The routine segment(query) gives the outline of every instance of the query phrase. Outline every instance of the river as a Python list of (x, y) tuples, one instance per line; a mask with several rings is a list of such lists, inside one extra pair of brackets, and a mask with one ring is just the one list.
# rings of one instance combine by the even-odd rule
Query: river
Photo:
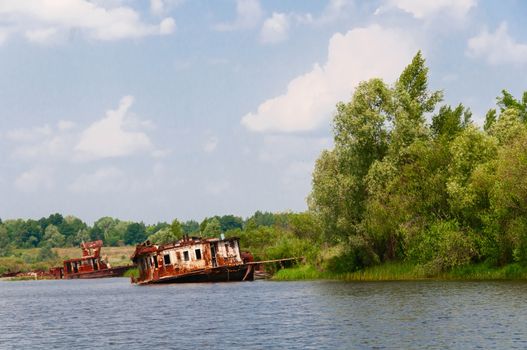
[(258, 281), (253, 282), (143, 286), (132, 286), (126, 277), (94, 280), (76, 280), (0, 282), (0, 349), (7, 349), (255, 349), (375, 349), (514, 348), (527, 348), (527, 282), (389, 282), (353, 283), (318, 281), (286, 282)]

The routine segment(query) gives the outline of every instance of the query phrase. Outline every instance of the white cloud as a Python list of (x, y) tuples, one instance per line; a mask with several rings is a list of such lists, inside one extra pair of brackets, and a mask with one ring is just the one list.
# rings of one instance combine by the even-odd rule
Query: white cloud
[(78, 31), (93, 39), (100, 40), (114, 40), (134, 38), (139, 38), (152, 35), (163, 35), (172, 33), (175, 28), (175, 21), (171, 18), (164, 18), (159, 25), (143, 23), (139, 13), (130, 7), (108, 3), (104, 6), (102, 2), (91, 2), (87, 0), (28, 0), (22, 1), (0, 0), (0, 20), (9, 30), (3, 33), (5, 37), (15, 33), (23, 33), (29, 41), (44, 44), (56, 40), (57, 36), (66, 34), (72, 31)]
[(169, 17), (170, 18), (166, 18), (161, 21), (159, 30), (159, 34), (163, 35), (167, 35), (170, 34), (175, 31), (176, 27), (176, 24), (174, 19)]
[(164, 14), (170, 10), (171, 9), (181, 4), (185, 0), (150, 0), (150, 12), (155, 15), (160, 16)]
[(482, 57), (490, 64), (496, 65), (499, 64), (523, 64), (527, 63), (527, 43), (519, 43), (508, 34), (507, 22), (503, 22), (496, 30), (493, 34), (485, 30), (468, 41), (468, 46), (467, 55), (474, 57)]
[(114, 157), (129, 156), (139, 154), (146, 154), (158, 159), (167, 156), (170, 151), (155, 149), (145, 131), (154, 129), (153, 123), (147, 120), (141, 120), (128, 111), (134, 99), (130, 96), (126, 96), (121, 99), (119, 106), (116, 110), (109, 110), (104, 117), (94, 122), (86, 128), (79, 128), (73, 121), (61, 120), (54, 126), (45, 125), (41, 127), (15, 129), (5, 132), (5, 139), (14, 144), (10, 155), (19, 159), (46, 161), (56, 160), (67, 161), (86, 161)]
[(48, 190), (54, 187), (54, 183), (53, 179), (54, 177), (54, 173), (52, 169), (45, 167), (36, 167), (20, 174), (16, 179), (14, 184), (17, 189), (23, 192), (35, 192), (41, 190)]
[(207, 153), (211, 153), (216, 150), (219, 140), (217, 136), (211, 135), (205, 142), (203, 145), (203, 151)]
[(152, 145), (148, 136), (144, 133), (139, 131), (127, 130), (127, 113), (133, 102), (133, 96), (126, 96), (121, 99), (117, 110), (108, 110), (104, 118), (95, 122), (82, 132), (80, 140), (75, 148), (82, 159), (94, 159), (125, 156), (137, 153), (148, 151), (152, 149)]
[(154, 14), (159, 15), (163, 13), (165, 9), (165, 5), (163, 0), (150, 0), (150, 11)]
[(63, 120), (62, 120), (58, 122), (57, 127), (59, 130), (63, 131), (72, 129), (75, 127), (75, 123), (71, 121)]
[(328, 22), (332, 22), (344, 16), (350, 12), (353, 5), (353, 1), (349, 0), (330, 0), (328, 4), (320, 17), (314, 20), (315, 23), (319, 23), (323, 24)]
[(60, 121), (55, 128), (48, 125), (26, 129), (17, 129), (6, 132), (6, 138), (16, 144), (15, 145), (12, 155), (16, 158), (32, 159), (33, 158), (54, 158), (67, 157), (73, 141), (72, 135), (66, 132), (74, 127), (74, 123), (69, 121)]
[(323, 123), (329, 120), (335, 108), (336, 103), (350, 98), (353, 90), (359, 82), (375, 77), (379, 77), (389, 81), (394, 80), (403, 68), (409, 63), (417, 48), (410, 35), (395, 29), (383, 28), (377, 25), (354, 29), (345, 34), (335, 33), (330, 40), (328, 50), (328, 57), (325, 65), (315, 64), (312, 70), (291, 80), (284, 94), (267, 100), (259, 105), (256, 112), (249, 113), (242, 117), (241, 124), (253, 131), (264, 132), (268, 131), (289, 132), (306, 131), (315, 129)]
[(124, 191), (128, 186), (128, 181), (124, 172), (117, 168), (113, 167), (107, 167), (96, 170), (95, 172), (81, 175), (72, 183), (67, 187), (71, 192), (80, 194), (91, 193), (110, 193)]
[(256, 27), (260, 23), (263, 13), (260, 4), (258, 0), (236, 0), (236, 12), (237, 16), (235, 20), (231, 22), (217, 24), (214, 28), (219, 31), (230, 31), (242, 29), (246, 29)]
[(412, 14), (412, 16), (418, 19), (422, 19), (439, 14), (444, 14), (458, 18), (463, 18), (469, 11), (473, 7), (477, 6), (477, 0), (435, 0), (431, 1), (415, 0), (388, 0), (386, 6), (377, 9), (376, 14), (380, 13), (387, 9), (395, 7), (408, 13)]
[(25, 37), (26, 37), (28, 41), (33, 42), (39, 44), (49, 44), (55, 42), (58, 38), (58, 33), (57, 28), (51, 27), (49, 28), (43, 28), (31, 30), (27, 30), (25, 33)]
[(276, 43), (281, 42), (287, 39), (290, 25), (288, 15), (281, 13), (273, 13), (271, 17), (265, 20), (260, 33), (260, 38), (263, 43)]

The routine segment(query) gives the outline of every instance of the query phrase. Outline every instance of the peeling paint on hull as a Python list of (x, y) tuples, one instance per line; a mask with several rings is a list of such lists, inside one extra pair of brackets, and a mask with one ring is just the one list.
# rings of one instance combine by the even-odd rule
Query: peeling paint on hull
[(113, 268), (91, 272), (74, 274), (70, 274), (64, 277), (64, 279), (92, 279), (97, 278), (118, 277), (122, 277), (127, 270), (131, 268), (131, 266), (120, 266)]
[(251, 266), (243, 265), (244, 266), (226, 268), (222, 267), (201, 271), (197, 271), (182, 275), (164, 277), (162, 279), (139, 283), (137, 284), (155, 284), (178, 283), (192, 283), (215, 282), (245, 281), (250, 281), (254, 280), (254, 270)]
[(132, 279), (132, 283), (143, 285), (147, 284), (168, 283), (203, 282), (221, 282), (254, 280), (254, 267), (249, 263), (254, 260), (251, 254), (240, 252), (239, 238), (215, 238), (185, 237), (175, 242), (163, 245), (152, 244), (148, 241), (138, 245), (131, 259), (138, 268), (139, 276)]

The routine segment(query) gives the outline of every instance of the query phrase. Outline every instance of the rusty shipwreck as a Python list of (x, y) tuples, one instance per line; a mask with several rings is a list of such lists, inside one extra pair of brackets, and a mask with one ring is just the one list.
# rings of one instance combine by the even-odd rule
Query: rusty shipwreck
[(206, 238), (185, 236), (184, 238), (169, 244), (161, 245), (152, 244), (148, 241), (136, 246), (135, 253), (130, 257), (139, 270), (139, 276), (131, 279), (133, 283), (141, 284), (200, 282), (246, 281), (254, 279), (254, 265), (252, 255), (240, 252), (239, 238)]
[(133, 266), (123, 266), (111, 267), (110, 263), (101, 257), (101, 249), (104, 243), (100, 240), (97, 241), (81, 243), (82, 257), (78, 258), (70, 259), (63, 261), (63, 267), (57, 267), (50, 269), (49, 273), (56, 279), (86, 279), (95, 278), (116, 277), (120, 277)]

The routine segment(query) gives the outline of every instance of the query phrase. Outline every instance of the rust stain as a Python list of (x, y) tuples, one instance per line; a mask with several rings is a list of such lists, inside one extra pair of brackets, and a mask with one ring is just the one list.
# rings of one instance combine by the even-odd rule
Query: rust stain
[(249, 253), (241, 253), (239, 247), (239, 238), (230, 238), (226, 239), (191, 237), (187, 236), (173, 243), (162, 245), (154, 245), (147, 241), (136, 246), (135, 253), (130, 257), (139, 270), (139, 278), (131, 280), (138, 284), (180, 282), (230, 281), (237, 280), (252, 280), (253, 270), (246, 262), (254, 260)]

